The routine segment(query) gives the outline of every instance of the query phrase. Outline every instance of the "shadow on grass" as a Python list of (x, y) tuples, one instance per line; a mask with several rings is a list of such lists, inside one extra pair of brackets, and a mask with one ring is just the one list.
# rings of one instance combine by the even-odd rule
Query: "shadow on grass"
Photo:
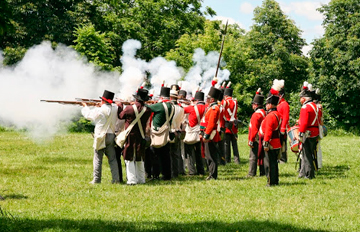
[(350, 168), (350, 167), (346, 165), (338, 165), (336, 166), (325, 166), (316, 173), (317, 177), (325, 179), (346, 178), (345, 172), (351, 169)]
[(4, 200), (9, 199), (27, 199), (28, 197), (24, 195), (20, 194), (9, 194), (7, 195), (2, 195), (2, 196)]
[(281, 231), (304, 232), (324, 232), (327, 230), (316, 230), (298, 227), (288, 224), (284, 224), (266, 221), (247, 220), (234, 223), (229, 223), (213, 221), (208, 221), (189, 223), (161, 222), (151, 222), (147, 221), (143, 222), (104, 221), (102, 220), (74, 220), (62, 219), (44, 220), (22, 219), (13, 219), (0, 217), (0, 228), (5, 229), (1, 231), (7, 232), (18, 231), (16, 232), (27, 231), (78, 231), (142, 231), (146, 232), (151, 231), (208, 231), (255, 231), (253, 232), (264, 231), (274, 232)]

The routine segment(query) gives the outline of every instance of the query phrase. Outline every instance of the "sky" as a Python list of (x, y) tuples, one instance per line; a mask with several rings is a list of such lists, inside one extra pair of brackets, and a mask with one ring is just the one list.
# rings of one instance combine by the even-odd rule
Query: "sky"
[[(303, 52), (306, 56), (311, 47), (312, 47), (310, 43), (315, 39), (322, 37), (324, 30), (322, 26), (323, 19), (323, 15), (315, 9), (319, 8), (323, 4), (328, 4), (331, 0), (277, 0), (283, 12), (296, 23), (294, 24), (303, 31), (302, 36), (306, 41), (308, 45), (303, 48)], [(203, 0), (203, 7), (209, 6), (216, 11), (217, 15), (208, 19), (215, 20), (223, 20), (225, 23), (228, 19), (230, 24), (236, 23), (240, 25), (240, 27), (248, 31), (253, 23), (253, 10), (258, 6), (262, 5), (263, 0)]]

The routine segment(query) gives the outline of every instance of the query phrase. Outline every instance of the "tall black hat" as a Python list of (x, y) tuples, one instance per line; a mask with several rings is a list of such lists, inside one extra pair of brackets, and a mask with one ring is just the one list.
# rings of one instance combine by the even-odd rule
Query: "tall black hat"
[(170, 97), (170, 89), (171, 88), (162, 86), (161, 88), (160, 95), (162, 97)]
[(279, 96), (271, 94), (272, 93), (269, 93), (267, 98), (266, 100), (266, 104), (270, 104), (275, 105), (277, 106), (279, 102), (279, 98), (280, 100)]
[(148, 101), (149, 99), (148, 90), (144, 89), (145, 88), (140, 87), (137, 91), (135, 95), (133, 95), (134, 97), (135, 98), (140, 101)]
[(230, 89), (231, 82), (229, 82), (226, 87), (224, 91), (224, 95), (223, 93), (224, 96), (228, 96), (232, 97), (233, 93), (233, 89), (231, 87)]
[(227, 83), (223, 82), (222, 86), (220, 88), (221, 93), (218, 100), (220, 101), (223, 100), (224, 93), (225, 89), (225, 84)]
[(179, 96), (183, 96), (185, 99), (187, 95), (187, 92), (184, 90), (179, 90), (178, 96), (181, 97)]
[(204, 101), (205, 94), (203, 93), (205, 92), (200, 91), (196, 91), (195, 95), (194, 100), (200, 101)]
[(221, 92), (222, 91), (212, 86), (209, 91), (208, 96), (217, 100), (219, 99)]
[(107, 90), (104, 90), (103, 96), (99, 98), (109, 103), (113, 103), (114, 93)]
[(314, 92), (312, 88), (312, 85), (310, 84), (306, 81), (303, 84), (303, 86), (299, 95), (301, 96), (299, 97), (306, 97), (313, 98), (314, 94)]
[(252, 103), (255, 104), (259, 105), (263, 105), (264, 99), (264, 97), (261, 92), (261, 88), (259, 88), (256, 93)]

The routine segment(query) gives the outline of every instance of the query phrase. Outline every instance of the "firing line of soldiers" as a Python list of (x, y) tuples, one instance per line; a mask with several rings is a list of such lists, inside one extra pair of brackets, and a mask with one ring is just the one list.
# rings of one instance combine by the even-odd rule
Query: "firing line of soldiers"
[[(84, 117), (95, 122), (94, 141), (93, 179), (90, 183), (101, 183), (101, 167), (103, 155), (107, 155), (112, 175), (112, 183), (122, 182), (121, 155), (125, 161), (127, 184), (132, 185), (145, 183), (146, 179), (160, 179), (160, 173), (163, 180), (169, 180), (185, 173), (185, 165), (190, 175), (205, 175), (205, 166), (208, 170), (207, 180), (218, 179), (218, 165), (231, 162), (231, 144), (234, 152), (234, 162), (239, 164), (240, 160), (237, 145), (237, 101), (232, 97), (233, 91), (230, 84), (219, 86), (215, 77), (205, 100), (205, 95), (201, 90), (197, 91), (191, 102), (186, 99), (187, 93), (175, 84), (170, 87), (162, 86), (158, 102), (150, 105), (145, 104), (151, 97), (148, 90), (141, 86), (134, 95), (135, 100), (134, 104), (125, 106), (121, 103), (113, 104), (114, 93), (106, 90), (101, 98), (101, 106), (90, 109), (85, 102), (82, 111)], [(268, 180), (268, 186), (277, 185), (279, 181), (278, 162), (287, 162), (287, 132), (289, 128), (289, 105), (284, 98), (284, 80), (275, 80), (266, 100), (266, 112), (263, 108), (264, 97), (259, 90), (255, 95), (252, 106), (255, 111), (250, 120), (248, 145), (250, 146), (249, 169), (249, 177), (256, 175), (257, 166), (260, 166), (260, 175), (266, 175)], [(311, 179), (315, 177), (314, 153), (317, 147), (319, 132), (319, 124), (322, 124), (321, 115), (321, 107), (313, 102), (314, 92), (306, 86), (301, 90), (300, 101), (303, 105), (300, 114), (298, 130), (298, 139), (302, 153), (302, 157), (299, 176)], [(116, 147), (114, 142), (116, 133), (123, 130), (129, 130), (123, 148)], [(97, 138), (105, 133), (105, 147), (97, 150), (96, 145)], [(123, 120), (122, 130), (117, 125), (119, 120)]]

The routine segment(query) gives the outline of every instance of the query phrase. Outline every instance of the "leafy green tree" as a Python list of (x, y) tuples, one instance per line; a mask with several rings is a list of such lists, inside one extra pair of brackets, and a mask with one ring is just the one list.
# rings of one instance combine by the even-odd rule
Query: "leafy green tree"
[(111, 45), (108, 38), (106, 37), (105, 33), (100, 33), (97, 31), (95, 31), (94, 25), (90, 24), (88, 25), (84, 25), (78, 28), (75, 33), (77, 39), (73, 42), (77, 43), (74, 47), (78, 52), (87, 57), (89, 61), (101, 67), (105, 70), (111, 70), (114, 68), (111, 64), (115, 57), (114, 50)]
[(0, 33), (1, 37), (3, 35), (12, 28), (11, 20), (12, 16), (12, 12), (9, 5), (8, 0), (2, 0), (0, 3)]
[(257, 7), (254, 11), (254, 23), (250, 30), (246, 35), (242, 45), (238, 48), (237, 56), (241, 57), (241, 62), (238, 66), (237, 72), (238, 76), (237, 82), (238, 96), (240, 104), (241, 114), (246, 115), (251, 114), (252, 110), (250, 107), (250, 103), (254, 95), (257, 88), (261, 87), (266, 95), (271, 86), (274, 79), (284, 79), (286, 92), (298, 92), (302, 82), (308, 78), (308, 59), (302, 55), (301, 49), (305, 45), (305, 41), (301, 36), (301, 30), (285, 15), (276, 1), (272, 0), (264, 0), (261, 7)]
[(359, 130), (360, 122), (360, 108), (357, 106), (360, 90), (360, 6), (358, 1), (352, 0), (333, 0), (327, 5), (323, 5), (319, 10), (325, 17), (323, 24), (325, 28), (325, 33), (323, 37), (314, 41), (313, 48), (310, 53), (312, 65), (312, 73), (315, 81), (315, 85), (321, 88), (324, 107), (328, 109), (330, 116), (336, 120), (337, 124), (347, 129)]

